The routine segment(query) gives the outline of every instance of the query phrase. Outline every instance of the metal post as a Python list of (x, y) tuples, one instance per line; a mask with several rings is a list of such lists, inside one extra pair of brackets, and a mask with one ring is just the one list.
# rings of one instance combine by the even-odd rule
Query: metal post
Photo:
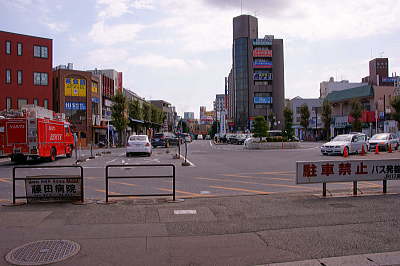
[(185, 141), (185, 164), (187, 164), (187, 144)]
[(16, 202), (15, 193), (15, 166), (13, 169), (13, 204), (17, 203)]
[(106, 170), (105, 181), (105, 189), (106, 199), (106, 203), (108, 203), (108, 166), (106, 166)]
[(383, 193), (387, 193), (387, 180), (383, 180)]
[(353, 181), (353, 194), (354, 196), (357, 195), (357, 181)]
[(80, 167), (81, 177), (81, 202), (84, 202), (84, 187), (83, 172), (83, 168), (82, 166), (78, 166)]
[(326, 187), (326, 183), (323, 183), (323, 197), (326, 197), (326, 191), (327, 191)]
[(176, 186), (175, 181), (175, 167), (173, 164), (173, 201), (175, 201), (175, 184)]

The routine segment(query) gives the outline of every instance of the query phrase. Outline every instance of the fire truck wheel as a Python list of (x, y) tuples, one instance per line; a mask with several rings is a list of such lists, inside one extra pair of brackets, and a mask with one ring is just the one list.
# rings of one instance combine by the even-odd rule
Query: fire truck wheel
[(51, 150), (50, 161), (52, 161), (52, 162), (56, 160), (56, 154), (57, 156), (56, 149), (53, 147)]
[(70, 148), (68, 153), (66, 153), (66, 157), (69, 158), (71, 158), (72, 157), (73, 149), (72, 145), (70, 145)]

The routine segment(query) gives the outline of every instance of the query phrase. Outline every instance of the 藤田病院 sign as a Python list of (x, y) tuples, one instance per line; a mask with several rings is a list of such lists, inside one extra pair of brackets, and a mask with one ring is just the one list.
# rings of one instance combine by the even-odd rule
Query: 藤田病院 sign
[(296, 184), (319, 183), (339, 182), (360, 181), (389, 180), (400, 180), (400, 159), (387, 159), (383, 160), (354, 160), (322, 161), (300, 162), (296, 162)]
[(25, 181), (26, 195), (28, 202), (43, 201), (74, 201), (81, 200), (81, 176), (47, 176), (27, 176)]

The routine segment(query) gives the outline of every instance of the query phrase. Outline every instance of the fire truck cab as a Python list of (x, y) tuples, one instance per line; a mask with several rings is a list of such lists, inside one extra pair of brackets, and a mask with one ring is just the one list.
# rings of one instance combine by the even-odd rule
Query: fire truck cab
[(72, 155), (74, 139), (69, 122), (66, 121), (64, 114), (57, 114), (50, 110), (40, 107), (32, 105), (26, 105), (19, 111), (9, 111), (0, 113), (0, 156), (9, 156), (12, 161), (20, 162), (24, 162), (28, 157), (33, 159), (44, 158), (53, 161), (59, 156), (63, 155), (70, 158)]

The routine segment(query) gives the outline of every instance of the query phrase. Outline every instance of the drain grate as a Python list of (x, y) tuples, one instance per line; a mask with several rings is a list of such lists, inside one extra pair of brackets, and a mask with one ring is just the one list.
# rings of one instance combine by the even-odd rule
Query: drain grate
[(61, 261), (66, 259), (75, 255), (79, 252), (80, 248), (79, 244), (75, 242), (67, 240), (43, 240), (25, 244), (10, 251), (6, 256), (6, 260), (11, 263), (15, 265), (41, 265), (53, 263)]

